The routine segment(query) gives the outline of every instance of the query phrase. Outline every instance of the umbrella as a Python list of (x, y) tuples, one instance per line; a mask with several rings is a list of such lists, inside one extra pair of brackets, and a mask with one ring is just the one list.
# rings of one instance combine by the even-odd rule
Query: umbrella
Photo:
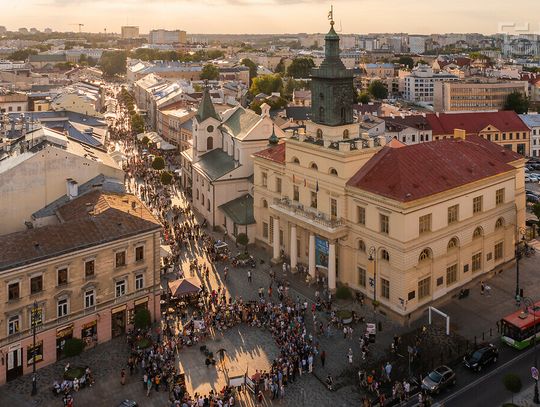
[(198, 294), (201, 288), (197, 280), (193, 278), (187, 278), (185, 279), (181, 279), (168, 282), (169, 289), (172, 295), (177, 297), (181, 297), (194, 294)]

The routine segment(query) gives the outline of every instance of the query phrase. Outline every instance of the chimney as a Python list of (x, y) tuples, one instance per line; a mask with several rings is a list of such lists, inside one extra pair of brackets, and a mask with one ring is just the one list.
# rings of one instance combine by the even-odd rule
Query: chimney
[(466, 130), (460, 129), (454, 129), (453, 139), (460, 139), (465, 140), (466, 138)]
[(261, 117), (269, 117), (270, 115), (270, 106), (266, 103), (264, 103), (260, 106), (261, 110)]
[(77, 197), (78, 195), (78, 183), (74, 180), (70, 178), (69, 177), (66, 181), (67, 191), (68, 198), (71, 200)]

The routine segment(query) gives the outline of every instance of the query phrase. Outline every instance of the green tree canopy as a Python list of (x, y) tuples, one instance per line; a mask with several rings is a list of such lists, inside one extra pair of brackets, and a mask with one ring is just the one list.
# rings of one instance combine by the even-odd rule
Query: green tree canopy
[(163, 185), (169, 185), (171, 184), (173, 180), (173, 176), (171, 172), (167, 171), (163, 171), (161, 174), (160, 179)]
[(236, 237), (236, 243), (246, 247), (248, 245), (249, 241), (249, 240), (248, 236), (244, 233), (239, 233)]
[(259, 76), (253, 79), (250, 89), (250, 92), (255, 95), (262, 93), (269, 95), (273, 92), (280, 92), (282, 88), (283, 84), (281, 76), (278, 74), (268, 74)]
[(287, 69), (287, 76), (290, 76), (294, 78), (308, 78), (310, 74), (311, 70), (315, 65), (311, 58), (295, 58), (292, 62)]
[(359, 98), (359, 102), (363, 104), (366, 104), (370, 102), (371, 100), (371, 96), (369, 92), (364, 91), (360, 93)]
[(101, 69), (106, 76), (112, 76), (120, 74), (124, 74), (126, 71), (126, 65), (127, 55), (126, 51), (105, 51), (102, 55), (100, 62)]
[(508, 95), (505, 102), (504, 110), (512, 110), (519, 114), (527, 113), (529, 108), (529, 101), (527, 97), (523, 93), (519, 91), (514, 91)]
[(219, 79), (219, 68), (216, 66), (212, 64), (207, 64), (203, 66), (200, 76), (200, 79), (207, 80), (215, 80)]
[(139, 114), (135, 113), (132, 117), (131, 119), (131, 123), (132, 129), (135, 134), (138, 134), (144, 132), (144, 120)]
[(33, 49), (25, 48), (27, 49), (22, 49), (12, 52), (8, 57), (9, 60), (18, 61), (25, 61), (30, 55), (34, 55), (38, 54), (38, 51)]
[(400, 56), (398, 60), (399, 65), (403, 65), (410, 69), (412, 69), (414, 66), (414, 61), (412, 57), (408, 56)]
[(388, 94), (388, 90), (387, 88), (382, 81), (377, 80), (372, 82), (371, 82), (368, 88), (369, 93), (376, 99), (383, 99), (387, 98)]
[(269, 105), (271, 110), (277, 110), (282, 109), (287, 106), (288, 103), (286, 99), (280, 97), (276, 100), (268, 99), (255, 101), (251, 103), (250, 108), (252, 110), (256, 113), (260, 115), (262, 111), (260, 106), (264, 103), (268, 104)]
[(309, 89), (309, 85), (307, 81), (300, 80), (296, 80), (291, 77), (290, 77), (286, 79), (286, 83), (283, 91), (284, 95), (284, 97), (288, 99), (292, 99), (292, 95), (295, 90)]
[(285, 66), (283, 58), (282, 58), (278, 64), (277, 64), (275, 69), (274, 70), (275, 73), (280, 73), (278, 74), (284, 75), (285, 73)]
[(152, 168), (156, 170), (163, 170), (165, 167), (165, 162), (162, 156), (156, 156), (153, 161), (152, 164)]
[(141, 308), (135, 313), (134, 318), (134, 324), (135, 328), (140, 329), (145, 329), (149, 327), (151, 323), (151, 316), (149, 310), (145, 308)]
[(514, 394), (521, 392), (522, 384), (520, 377), (517, 375), (513, 373), (507, 373), (503, 378), (503, 383), (506, 389), (512, 393), (512, 403)]
[(241, 64), (249, 68), (250, 74), (249, 72), (250, 83), (252, 82), (255, 77), (257, 77), (257, 64), (250, 59), (249, 58), (245, 58), (241, 60)]

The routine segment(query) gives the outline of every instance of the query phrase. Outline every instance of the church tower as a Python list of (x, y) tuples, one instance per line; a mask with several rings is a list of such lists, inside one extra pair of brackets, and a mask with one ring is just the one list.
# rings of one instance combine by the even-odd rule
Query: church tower
[(221, 148), (221, 139), (218, 128), (221, 123), (221, 119), (219, 115), (215, 110), (207, 86), (205, 86), (202, 99), (198, 108), (197, 114), (193, 117), (193, 145), (192, 152), (193, 162), (198, 162), (199, 156), (216, 148)]
[(353, 123), (353, 72), (345, 67), (340, 58), (339, 37), (334, 29), (333, 12), (331, 11), (329, 16), (331, 28), (325, 37), (325, 58), (318, 68), (313, 68), (311, 74), (311, 97), (312, 115), (311, 120), (315, 123), (326, 126), (338, 126), (347, 125)]

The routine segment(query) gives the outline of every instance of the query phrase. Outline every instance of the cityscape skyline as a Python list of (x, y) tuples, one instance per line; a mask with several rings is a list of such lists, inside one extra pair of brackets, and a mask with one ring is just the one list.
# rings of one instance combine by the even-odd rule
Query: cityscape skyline
[[(153, 0), (140, 4), (134, 0), (112, 1), (114, 2), (79, 0), (75, 2), (64, 0), (21, 0), (10, 6), (9, 21), (0, 21), (0, 25), (4, 25), (12, 31), (22, 27), (35, 27), (41, 30), (47, 27), (60, 31), (77, 31), (79, 22), (84, 24), (83, 31), (117, 33), (123, 25), (138, 25), (143, 33), (156, 28), (185, 30), (189, 33), (222, 34), (273, 34), (325, 32), (327, 27), (325, 18), (331, 3), (317, 1), (308, 8), (305, 0), (208, 0), (195, 4), (182, 0)], [(380, 3), (370, 0), (357, 3), (347, 0), (333, 1), (335, 13), (336, 28), (345, 34), (356, 33), (406, 32), (413, 34), (452, 33), (471, 33), (494, 34), (504, 31), (511, 34), (518, 27), (522, 33), (540, 33), (540, 22), (524, 21), (520, 8), (507, 10), (502, 0), (491, 1), (489, 10), (484, 2), (471, 3), (464, 0), (459, 0), (449, 3), (438, 0), (425, 4), (419, 0), (413, 0), (406, 3), (390, 0), (385, 10), (381, 11)], [(533, 0), (525, 0), (523, 6), (527, 8), (535, 7)], [(238, 14), (242, 14), (243, 24), (231, 24), (232, 20), (236, 21)], [(181, 15), (192, 16), (196, 14), (197, 18), (182, 19)], [(365, 18), (379, 13), (381, 18)], [(62, 22), (58, 22), (58, 14), (63, 16)], [(215, 12), (216, 7), (220, 8), (219, 14)], [(148, 15), (155, 16), (148, 20)]]

